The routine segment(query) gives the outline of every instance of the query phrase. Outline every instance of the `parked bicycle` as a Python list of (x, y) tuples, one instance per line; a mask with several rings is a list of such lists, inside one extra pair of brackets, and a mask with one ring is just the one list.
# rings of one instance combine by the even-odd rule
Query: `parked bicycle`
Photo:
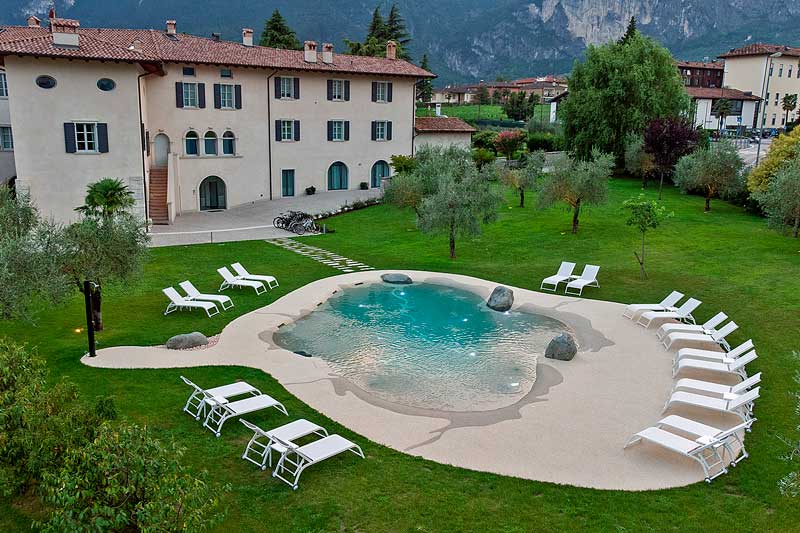
[(314, 220), (313, 216), (307, 213), (296, 211), (291, 211), (282, 214), (273, 220), (273, 225), (277, 228), (287, 230), (302, 236), (307, 232), (312, 232), (319, 233), (321, 230)]

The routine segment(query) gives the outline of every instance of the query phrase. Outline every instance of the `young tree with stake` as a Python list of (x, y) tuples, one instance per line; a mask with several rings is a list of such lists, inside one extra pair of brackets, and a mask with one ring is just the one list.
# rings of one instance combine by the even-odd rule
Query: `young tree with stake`
[(648, 230), (657, 228), (665, 219), (671, 216), (671, 214), (666, 213), (666, 208), (655, 200), (646, 200), (644, 195), (639, 195), (638, 198), (632, 198), (623, 202), (623, 208), (627, 210), (629, 214), (626, 225), (637, 227), (641, 233), (642, 238), (641, 243), (641, 257), (635, 250), (634, 253), (640, 266), (642, 276), (645, 280), (648, 277), (645, 268), (645, 237)]

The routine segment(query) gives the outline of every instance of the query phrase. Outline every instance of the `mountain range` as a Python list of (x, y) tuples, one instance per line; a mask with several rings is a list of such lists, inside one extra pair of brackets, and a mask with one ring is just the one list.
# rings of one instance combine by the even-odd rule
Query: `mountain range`
[[(624, 31), (630, 17), (635, 15), (640, 31), (661, 41), (677, 58), (694, 60), (717, 56), (731, 48), (759, 41), (790, 45), (799, 44), (800, 2), (778, 0), (564, 0), (395, 0), (413, 38), (409, 51), (417, 62), (424, 52), (429, 55), (432, 70), (440, 76), (436, 84), (494, 79), (498, 76), (515, 77), (568, 72), (574, 60), (580, 57), (587, 44), (597, 44), (618, 38)], [(79, 19), (84, 27), (162, 28), (166, 19), (177, 19), (179, 31), (201, 35), (217, 32), (227, 39), (239, 40), (242, 27), (252, 27), (259, 34), (265, 20), (277, 7), (296, 31), (299, 39), (333, 42), (338, 51), (344, 48), (343, 39), (362, 40), (376, 4), (387, 14), (391, 2), (376, 0), (270, 0), (54, 0), (58, 16)], [(53, 0), (3, 0), (4, 7), (0, 12), (0, 24), (24, 24), (25, 17), (32, 13), (44, 18)]]

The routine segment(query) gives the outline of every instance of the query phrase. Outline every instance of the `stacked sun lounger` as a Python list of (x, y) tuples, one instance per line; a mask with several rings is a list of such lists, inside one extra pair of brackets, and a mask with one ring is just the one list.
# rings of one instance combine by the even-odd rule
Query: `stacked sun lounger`
[(701, 372), (725, 376), (729, 382), (734, 375), (741, 381), (732, 385), (686, 377), (677, 380), (664, 407), (664, 413), (686, 407), (716, 413), (728, 414), (738, 417), (738, 423), (726, 429), (721, 429), (675, 414), (671, 414), (632, 436), (624, 447), (643, 441), (656, 445), (697, 461), (703, 469), (705, 480), (709, 482), (728, 471), (727, 467), (735, 465), (748, 456), (742, 437), (745, 431), (749, 431), (756, 420), (753, 415), (755, 401), (760, 393), (761, 372), (748, 377), (745, 366), (757, 358), (752, 339), (732, 349), (725, 338), (739, 328), (733, 320), (721, 326), (729, 317), (721, 311), (702, 324), (697, 324), (692, 314), (702, 302), (691, 297), (681, 305), (677, 305), (684, 295), (674, 290), (658, 304), (631, 304), (622, 315), (647, 328), (656, 321), (661, 324), (655, 335), (667, 350), (678, 344), (693, 343), (704, 348), (683, 347), (678, 350), (673, 360), (673, 379), (682, 373)]

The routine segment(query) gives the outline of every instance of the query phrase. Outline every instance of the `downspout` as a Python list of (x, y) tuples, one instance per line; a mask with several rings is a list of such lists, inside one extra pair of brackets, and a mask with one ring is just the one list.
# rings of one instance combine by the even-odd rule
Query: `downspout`
[(418, 85), (424, 78), (418, 78), (415, 83), (414, 88), (414, 93), (412, 97), (412, 127), (411, 134), (412, 132), (411, 147), (411, 156), (414, 157), (415, 153), (415, 142), (417, 134), (416, 133), (415, 123), (416, 119), (416, 109), (417, 91)]
[(138, 109), (140, 137), (140, 145), (143, 149), (141, 151), (142, 167), (143, 193), (145, 213), (145, 230), (149, 233), (149, 216), (148, 193), (146, 165), (146, 153), (147, 151), (145, 129), (146, 129), (143, 118), (141, 84), (141, 79), (153, 73), (146, 72), (137, 76), (137, 87)]
[(272, 139), (273, 135), (271, 115), (271, 100), (272, 98), (270, 94), (271, 80), (278, 71), (274, 70), (267, 78), (267, 118), (268, 160), (269, 193), (269, 199), (273, 201), (273, 187), (272, 154)]

